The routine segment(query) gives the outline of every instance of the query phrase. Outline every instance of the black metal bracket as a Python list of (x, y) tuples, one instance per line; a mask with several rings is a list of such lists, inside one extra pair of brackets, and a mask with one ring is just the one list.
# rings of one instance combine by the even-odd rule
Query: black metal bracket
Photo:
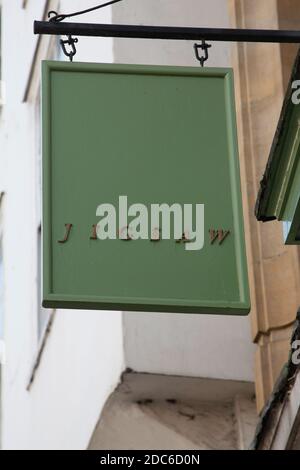
[[(66, 35), (69, 39), (60, 41), (64, 54), (72, 61), (77, 51), (75, 45), (79, 40), (72, 37), (75, 36), (111, 37), (134, 38), (176, 40), (201, 40), (201, 44), (194, 43), (194, 49), (196, 57), (202, 67), (208, 59), (208, 49), (212, 46), (206, 43), (206, 40), (220, 41), (239, 42), (276, 43), (300, 43), (300, 31), (296, 30), (271, 30), (216, 28), (203, 28), (156, 26), (122, 25), (101, 24), (77, 23), (62, 22), (64, 19), (86, 13), (121, 1), (123, 0), (111, 0), (103, 4), (80, 12), (69, 14), (59, 14), (54, 11), (48, 13), (49, 21), (34, 21), (34, 34), (61, 35)], [(199, 49), (204, 50), (204, 55), (199, 55)], [(66, 50), (66, 45), (70, 46), (70, 50)]]
[[(71, 34), (69, 34), (67, 39), (65, 40), (61, 39), (60, 44), (62, 48), (64, 54), (68, 57), (71, 62), (73, 61), (73, 57), (76, 55), (77, 51), (75, 44), (79, 42), (77, 38), (73, 38)], [(48, 14), (49, 22), (55, 23), (63, 20), (68, 16), (66, 15), (61, 15), (59, 14), (55, 11), (49, 11)], [(67, 50), (66, 45), (70, 46), (70, 50)]]
[[(208, 54), (208, 49), (212, 47), (211, 45), (206, 43), (205, 39), (203, 39), (200, 45), (196, 43), (195, 42), (194, 47), (196, 58), (200, 63), (201, 67), (203, 67), (205, 63), (208, 59), (209, 55)], [(200, 49), (204, 51), (204, 56), (200, 56), (199, 52), (199, 48)]]
[(300, 30), (275, 30), (253, 29), (206, 28), (177, 27), (165, 26), (151, 26), (129, 25), (96, 24), (86, 23), (78, 23), (62, 22), (60, 16), (58, 16), (59, 21), (56, 19), (48, 21), (34, 21), (34, 34), (61, 35), (104, 37), (140, 38), (149, 39), (180, 40), (190, 40), (195, 41), (204, 40), (216, 41), (270, 43), (300, 43)]
[[(65, 55), (69, 58), (71, 62), (73, 61), (73, 57), (75, 56), (77, 52), (75, 44), (78, 43), (78, 38), (74, 38), (70, 35), (69, 35), (67, 40), (60, 40), (60, 44)], [(68, 51), (66, 47), (66, 45), (68, 45), (70, 46), (70, 50)]]

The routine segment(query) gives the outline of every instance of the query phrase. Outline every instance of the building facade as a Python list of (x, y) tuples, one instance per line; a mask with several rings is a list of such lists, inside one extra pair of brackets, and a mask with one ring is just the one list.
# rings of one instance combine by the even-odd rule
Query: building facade
[[(283, 246), (282, 227), (258, 224), (254, 215), (255, 201), (279, 115), (292, 64), (297, 51), (295, 46), (278, 45), (213, 43), (206, 66), (233, 67), (235, 75), (236, 100), (245, 226), (252, 309), (249, 317), (69, 310), (46, 310), (40, 306), (41, 270), (41, 165), (40, 82), (41, 60), (65, 60), (57, 38), (45, 36), (38, 38), (32, 32), (33, 20), (46, 18), (50, 10), (69, 13), (85, 9), (88, 3), (81, 0), (0, 0), (1, 9), (0, 182), (0, 336), (3, 348), (1, 371), (1, 444), (3, 449), (46, 449), (157, 448), (244, 449), (250, 445), (259, 413), (267, 401), (282, 367), (288, 359), (292, 329), (299, 303), (299, 248)], [(87, 22), (252, 28), (299, 29), (300, 15), (296, 0), (212, 0), (208, 3), (204, 0), (159, 0), (155, 2), (126, 1), (73, 20)], [(187, 42), (99, 38), (78, 38), (76, 61), (95, 62), (198, 66), (192, 44)]]

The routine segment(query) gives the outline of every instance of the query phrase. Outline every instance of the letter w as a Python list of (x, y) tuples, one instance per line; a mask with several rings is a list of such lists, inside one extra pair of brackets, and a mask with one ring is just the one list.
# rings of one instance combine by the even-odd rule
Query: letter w
[(218, 238), (219, 245), (221, 245), (225, 239), (230, 233), (230, 231), (228, 230), (215, 230), (211, 229), (209, 230), (210, 236), (210, 240), (211, 244), (215, 244), (214, 243)]

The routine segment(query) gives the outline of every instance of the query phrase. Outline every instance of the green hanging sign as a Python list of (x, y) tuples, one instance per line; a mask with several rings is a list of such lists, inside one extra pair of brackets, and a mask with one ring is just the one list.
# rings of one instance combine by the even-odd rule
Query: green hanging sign
[(264, 174), (261, 182), (256, 204), (255, 212), (258, 220), (265, 222), (277, 220), (283, 222), (283, 229), (284, 241), (286, 245), (300, 245), (300, 127), (300, 51), (298, 51), (284, 100), (276, 131), (273, 140), (270, 153)]
[(44, 307), (67, 308), (181, 312), (244, 315), (250, 310), (238, 158), (232, 69), (170, 67), (52, 62), (44, 62), (42, 86), (43, 114), (43, 303)]

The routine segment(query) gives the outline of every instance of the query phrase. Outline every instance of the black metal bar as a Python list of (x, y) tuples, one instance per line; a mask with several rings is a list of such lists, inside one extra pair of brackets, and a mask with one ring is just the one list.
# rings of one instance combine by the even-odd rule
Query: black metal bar
[(106, 37), (137, 38), (179, 40), (197, 40), (204, 39), (214, 41), (249, 42), (284, 43), (300, 43), (300, 30), (283, 30), (241, 29), (207, 28), (180, 27), (158, 26), (120, 25), (83, 23), (34, 21), (34, 34), (87, 36)]

